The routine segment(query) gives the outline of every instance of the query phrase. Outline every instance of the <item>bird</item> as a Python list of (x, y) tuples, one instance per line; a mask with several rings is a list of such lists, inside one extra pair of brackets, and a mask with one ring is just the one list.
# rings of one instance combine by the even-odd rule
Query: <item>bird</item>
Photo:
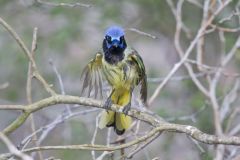
[[(90, 96), (91, 91), (95, 88), (95, 99), (99, 94), (102, 98), (103, 84), (102, 85), (104, 78), (108, 83), (111, 88), (110, 94), (103, 104), (105, 111), (102, 112), (99, 123), (99, 128), (113, 127), (117, 135), (122, 135), (130, 126), (132, 122), (131, 117), (127, 115), (131, 107), (131, 101), (134, 88), (139, 85), (140, 87), (140, 98), (143, 104), (146, 104), (147, 98), (147, 78), (145, 68), (145, 66), (141, 57), (135, 49), (128, 47), (125, 38), (125, 33), (123, 28), (119, 26), (111, 26), (106, 29), (102, 44), (102, 51), (96, 53), (94, 57), (86, 66), (83, 70), (81, 77), (83, 83), (82, 88), (81, 95), (88, 89), (88, 96)], [(124, 107), (122, 110), (123, 113), (117, 113), (109, 110), (112, 104), (115, 104), (120, 107)]]

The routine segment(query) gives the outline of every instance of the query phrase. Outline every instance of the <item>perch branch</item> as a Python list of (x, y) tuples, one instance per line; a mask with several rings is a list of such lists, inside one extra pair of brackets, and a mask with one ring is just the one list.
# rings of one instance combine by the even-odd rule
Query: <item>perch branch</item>
[[(239, 145), (240, 145), (240, 137), (234, 137), (220, 136), (210, 135), (202, 132), (196, 128), (192, 126), (185, 125), (173, 124), (166, 122), (159, 118), (154, 115), (148, 114), (148, 113), (132, 109), (129, 111), (129, 115), (138, 119), (146, 122), (151, 125), (156, 127), (146, 135), (128, 143), (118, 146), (110, 146), (110, 147), (98, 145), (91, 145), (57, 146), (49, 146), (37, 147), (23, 151), (28, 152), (50, 149), (83, 149), (87, 150), (89, 149), (93, 150), (110, 151), (117, 150), (128, 147), (137, 143), (142, 142), (150, 138), (158, 132), (167, 131), (179, 132), (184, 133), (190, 136), (200, 142), (211, 144)], [(23, 114), (8, 127), (2, 131), (4, 134), (8, 134), (12, 132), (22, 125), (30, 114), (44, 108), (57, 104), (78, 104), (82, 105), (95, 107), (99, 108), (103, 108), (102, 102), (94, 99), (80, 97), (64, 95), (58, 95), (48, 98), (44, 99), (29, 105), (26, 105), (23, 110)], [(116, 105), (112, 105), (111, 110), (118, 112), (122, 112), (122, 108)]]

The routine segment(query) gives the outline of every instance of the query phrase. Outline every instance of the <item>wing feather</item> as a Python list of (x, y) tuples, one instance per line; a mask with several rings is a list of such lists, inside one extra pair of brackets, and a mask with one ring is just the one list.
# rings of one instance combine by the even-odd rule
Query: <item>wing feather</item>
[(98, 79), (98, 82), (99, 89), (100, 95), (101, 100), (103, 97), (103, 86), (102, 81), (103, 83), (102, 74), (102, 73), (100, 69), (97, 70), (99, 76), (98, 77), (99, 81)]
[(132, 51), (128, 56), (131, 61), (135, 66), (137, 70), (138, 76), (138, 78), (136, 82), (136, 85), (140, 85), (141, 89), (140, 90), (140, 95), (142, 100), (146, 105), (147, 97), (147, 78), (144, 64), (142, 59), (138, 53), (136, 52), (138, 51), (133, 50)]
[(95, 76), (94, 85), (94, 91), (95, 89), (94, 98), (96, 99), (98, 95), (98, 88), (99, 90), (98, 83), (99, 85), (98, 79), (99, 81), (98, 75), (99, 77), (97, 70), (94, 70), (94, 76), (95, 74), (94, 78)]
[(91, 95), (91, 93), (94, 89), (94, 96), (96, 99), (99, 94), (101, 99), (102, 97), (102, 57), (103, 57), (101, 53), (97, 53), (93, 59), (87, 64), (82, 73), (81, 78), (82, 85), (81, 96), (86, 92), (87, 96), (90, 97)]

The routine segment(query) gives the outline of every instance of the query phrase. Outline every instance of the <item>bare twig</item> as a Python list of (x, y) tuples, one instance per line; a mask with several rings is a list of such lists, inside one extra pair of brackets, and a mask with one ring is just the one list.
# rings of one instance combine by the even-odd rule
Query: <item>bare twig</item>
[(204, 151), (203, 147), (201, 147), (201, 146), (198, 141), (197, 141), (191, 137), (188, 136), (188, 137), (197, 147), (200, 151), (201, 153), (205, 153), (205, 149)]
[(197, 115), (198, 115), (206, 109), (206, 105), (203, 105), (200, 109), (193, 113), (194, 114), (184, 116), (176, 117), (166, 118), (166, 121), (171, 122), (178, 120), (191, 120), (192, 122), (196, 122), (196, 119)]
[[(95, 124), (95, 128), (93, 136), (91, 142), (92, 145), (96, 144), (95, 143), (96, 138), (98, 130), (99, 126), (98, 128), (99, 120), (99, 119), (101, 115), (101, 114), (100, 112), (96, 118)], [(91, 150), (92, 159), (95, 160), (96, 160), (96, 157), (94, 149), (92, 152)]]
[(30, 139), (31, 140), (34, 136), (34, 135), (39, 133), (42, 132), (40, 137), (38, 141), (39, 145), (43, 141), (50, 132), (51, 131), (57, 126), (67, 120), (73, 117), (80, 115), (86, 115), (86, 114), (98, 111), (100, 110), (96, 108), (92, 108), (94, 109), (90, 109), (76, 112), (72, 112), (71, 114), (63, 116), (64, 115), (60, 115), (54, 120), (50, 123), (38, 129), (33, 133), (24, 138), (18, 147), (18, 148), (22, 149), (26, 147), (26, 145)]
[[(238, 107), (234, 108), (234, 109), (230, 115), (228, 119), (228, 121), (226, 125), (225, 133), (229, 133), (229, 131), (235, 117), (240, 113), (240, 109)], [(231, 135), (230, 133), (229, 135)]]
[(234, 28), (229, 28), (223, 27), (213, 24), (209, 25), (214, 29), (215, 29), (225, 32), (239, 32), (240, 31), (240, 27)]
[[(179, 24), (183, 30), (186, 34), (187, 37), (190, 38), (192, 37), (192, 34), (190, 30), (183, 22), (184, 21), (178, 21)], [(180, 16), (177, 14), (180, 14), (176, 12), (178, 11), (173, 8), (175, 8), (174, 5), (173, 1), (171, 0), (166, 0), (175, 18)], [(178, 1), (179, 3), (177, 4), (179, 5), (177, 6), (182, 5), (183, 1), (180, 2)]]
[(158, 133), (152, 137), (148, 140), (142, 144), (134, 150), (131, 152), (126, 156), (128, 159), (132, 159), (135, 154), (136, 154), (144, 148), (153, 141), (160, 136), (161, 133)]
[[(220, 107), (219, 102), (218, 104), (216, 93), (217, 85), (220, 79), (221, 75), (221, 73), (223, 69), (233, 57), (236, 52), (236, 51), (240, 45), (240, 36), (238, 36), (238, 38), (232, 48), (229, 52), (223, 59), (220, 66), (212, 80), (210, 80), (210, 92), (209, 97), (212, 104), (213, 111), (214, 115), (214, 122), (215, 130), (217, 135), (223, 135), (223, 130), (221, 125), (220, 110), (219, 112)], [(217, 147), (216, 160), (222, 160), (225, 148), (223, 145), (218, 145)]]
[[(178, 53), (181, 59), (184, 55), (184, 52), (180, 44), (180, 37), (182, 26), (181, 24), (182, 20), (181, 21), (182, 9), (183, 1), (178, 1), (177, 8), (175, 12), (176, 12), (176, 20), (177, 24), (176, 25), (176, 29), (174, 41), (175, 46)], [(207, 96), (208, 96), (208, 93), (206, 89), (197, 78), (196, 78), (192, 68), (188, 63), (184, 63), (184, 65), (186, 68), (193, 81), (195, 84), (199, 89), (203, 93)], [(172, 10), (174, 10), (173, 8)]]
[[(200, 64), (204, 63), (203, 62), (204, 48), (205, 36), (203, 35), (199, 40), (196, 47), (197, 48), (197, 52), (196, 61)], [(203, 12), (203, 16), (201, 24), (201, 26), (204, 26), (208, 19), (210, 9), (209, 8), (210, 4), (210, 0), (205, 0), (204, 3)], [(198, 65), (198, 69), (201, 71), (203, 71), (203, 69), (201, 65)]]
[[(31, 104), (32, 102), (32, 84), (33, 70), (32, 63), (30, 60), (28, 68), (27, 83), (26, 88), (27, 100), (28, 104)], [(37, 48), (37, 34), (38, 28), (34, 28), (33, 35), (32, 45), (31, 49), (31, 53), (33, 60), (34, 58), (33, 59), (35, 52), (35, 51)], [(34, 133), (36, 129), (35, 123), (34, 120), (34, 115), (32, 114), (30, 114), (31, 129), (32, 133)], [(34, 135), (34, 142), (37, 147), (40, 146), (37, 143), (37, 137), (38, 136)], [(42, 157), (41, 151), (38, 151), (38, 156), (40, 160), (43, 160), (43, 155)]]
[(158, 37), (153, 35), (139, 30), (135, 28), (127, 28), (127, 30), (135, 32), (141, 35), (147, 36), (153, 39), (157, 39)]
[(236, 81), (234, 85), (228, 94), (225, 96), (223, 101), (222, 104), (220, 111), (220, 119), (222, 123), (223, 121), (226, 117), (230, 111), (231, 107), (230, 109), (232, 103), (235, 101), (238, 96), (239, 86), (240, 84), (239, 79), (236, 79)]
[(226, 21), (230, 21), (231, 20), (233, 16), (239, 16), (240, 15), (240, 11), (239, 13), (236, 9), (236, 11), (233, 11), (229, 16), (224, 18), (219, 21), (220, 24), (226, 22)]
[(39, 80), (46, 90), (48, 92), (52, 95), (54, 95), (56, 94), (54, 90), (51, 89), (51, 87), (41, 75), (38, 70), (36, 64), (30, 51), (26, 46), (22, 39), (19, 36), (11, 26), (5, 21), (0, 17), (0, 23), (10, 34), (16, 41), (23, 51), (26, 56), (32, 64), (33, 72), (33, 76), (37, 78)]
[[(183, 75), (179, 76), (174, 76), (169, 79), (169, 81), (179, 81), (192, 79), (191, 76), (187, 75)], [(149, 83), (159, 83), (163, 81), (166, 77), (160, 77), (158, 78), (149, 78), (147, 79)], [(210, 74), (214, 74), (214, 72), (212, 71), (210, 72), (202, 72), (194, 73), (194, 76), (197, 78), (203, 77), (209, 74), (212, 75)]]
[[(62, 77), (57, 69), (57, 68), (51, 58), (49, 61), (49, 62), (53, 69), (55, 74), (56, 74), (59, 84), (61, 92), (62, 95), (66, 95), (63, 82)], [(71, 112), (70, 106), (68, 105), (66, 105), (66, 108), (69, 115)]]
[(227, 64), (231, 59), (235, 53), (237, 49), (240, 45), (240, 36), (239, 36), (236, 42), (232, 48), (223, 60), (221, 64), (221, 66), (216, 73), (214, 77), (211, 81), (210, 88), (210, 99), (212, 103), (214, 114), (214, 119), (216, 130), (217, 133), (221, 135), (222, 134), (222, 130), (220, 124), (220, 116), (218, 110), (220, 108), (218, 103), (217, 101), (216, 92), (216, 88), (219, 81), (221, 75), (221, 71), (222, 71), (224, 66), (228, 65)]
[[(160, 84), (159, 85), (153, 94), (150, 98), (148, 102), (149, 107), (150, 106), (156, 98), (162, 89), (167, 83), (169, 80), (182, 65), (191, 53), (195, 46), (198, 40), (203, 34), (205, 30), (212, 22), (217, 14), (227, 5), (232, 1), (230, 0), (226, 0), (223, 5), (220, 6), (213, 15), (209, 17), (208, 21), (199, 29), (197, 34), (194, 39), (189, 46), (184, 55), (179, 62), (175, 64), (171, 71), (169, 72), (164, 81)], [(208, 94), (207, 92), (206, 94)]]
[(31, 157), (25, 154), (18, 150), (15, 146), (5, 135), (0, 132), (0, 138), (8, 148), (11, 154), (18, 157), (19, 158), (23, 160), (33, 160)]
[(47, 5), (57, 7), (72, 7), (70, 8), (75, 7), (84, 7), (89, 8), (92, 6), (90, 4), (78, 3), (80, 2), (72, 3), (62, 3), (64, 2), (58, 3), (50, 2), (39, 0), (35, 0), (35, 2), (45, 5)]
[(198, 7), (201, 8), (203, 8), (202, 4), (197, 0), (187, 0), (189, 3), (193, 4)]
[[(240, 145), (240, 138), (238, 137), (230, 137), (222, 136), (218, 137), (213, 135), (208, 135), (204, 133), (203, 133), (196, 128), (195, 127), (176, 124), (167, 123), (160, 119), (155, 116), (139, 111), (131, 109), (129, 112), (129, 116), (132, 116), (142, 121), (144, 121), (156, 127), (158, 131), (165, 131), (165, 130), (170, 131), (182, 132), (189, 135), (195, 139), (201, 142), (211, 144), (223, 144)], [(102, 108), (103, 108), (103, 106), (102, 102), (93, 99), (87, 98), (63, 95), (59, 95), (51, 97), (50, 97), (34, 103), (30, 105), (25, 106), (25, 113), (31, 114), (29, 113), (35, 112), (46, 107), (51, 106), (57, 104), (78, 104), (95, 107)], [(7, 128), (3, 130), (3, 133), (9, 133), (16, 129), (15, 124), (16, 122), (13, 122), (14, 124), (11, 124), (11, 129)], [(115, 111), (116, 112), (122, 112), (123, 107), (119, 107), (116, 105), (112, 105), (111, 110)], [(20, 122), (19, 127), (24, 122)], [(28, 117), (27, 115), (24, 116)], [(159, 127), (157, 126), (160, 125)]]
[[(157, 133), (165, 131), (176, 132), (184, 133), (201, 142), (209, 144), (215, 144), (236, 145), (240, 145), (240, 138), (238, 137), (219, 136), (209, 135), (202, 132), (196, 128), (191, 126), (183, 125), (179, 125), (167, 123), (161, 123), (161, 124), (152, 129), (152, 130), (145, 135), (136, 139), (121, 145), (115, 146), (96, 145), (87, 144), (79, 145), (56, 146), (46, 146), (30, 148), (22, 151), (27, 153), (31, 152), (34, 152), (40, 150), (44, 151), (45, 150), (85, 150), (106, 151), (112, 151), (119, 150), (125, 148), (127, 148), (134, 145), (145, 141), (152, 137)], [(6, 153), (8, 154), (4, 154), (0, 155), (0, 158), (6, 158), (12, 155), (13, 154)]]

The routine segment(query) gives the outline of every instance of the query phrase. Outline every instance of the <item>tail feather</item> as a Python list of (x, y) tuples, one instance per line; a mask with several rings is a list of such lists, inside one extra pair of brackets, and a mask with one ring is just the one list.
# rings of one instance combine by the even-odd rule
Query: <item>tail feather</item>
[(101, 129), (105, 127), (114, 127), (115, 132), (119, 135), (122, 135), (125, 131), (125, 130), (129, 128), (131, 124), (131, 117), (128, 116), (124, 114), (120, 113), (116, 113), (112, 111), (103, 111), (102, 115), (101, 116), (99, 124), (99, 128)]
[(124, 114), (120, 113), (115, 113), (116, 117), (115, 115), (115, 130), (118, 135), (122, 135), (125, 131), (125, 130), (129, 128), (131, 124), (131, 117), (128, 116)]
[(99, 122), (99, 128), (102, 129), (105, 127), (107, 127), (114, 126), (115, 124), (115, 112), (111, 111), (103, 111)]
[[(102, 113), (99, 125), (99, 128), (110, 127), (114, 127), (115, 132), (119, 135), (122, 135), (130, 126), (132, 121), (130, 117), (122, 113), (118, 113), (111, 111), (103, 111), (103, 113)], [(112, 94), (111, 92), (111, 99), (114, 104), (117, 104), (121, 106), (126, 106), (131, 100), (131, 94), (129, 90), (114, 90)]]

